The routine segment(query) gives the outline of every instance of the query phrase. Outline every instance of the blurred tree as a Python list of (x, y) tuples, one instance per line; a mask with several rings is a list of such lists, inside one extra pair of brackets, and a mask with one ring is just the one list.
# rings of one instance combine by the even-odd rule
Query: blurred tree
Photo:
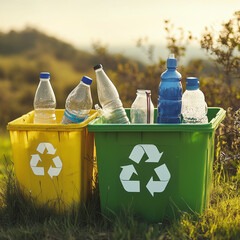
[[(166, 70), (166, 60), (159, 58), (158, 62), (154, 64), (153, 58), (154, 60), (154, 54), (155, 46), (149, 43), (149, 39), (146, 37), (137, 39), (137, 47), (141, 49), (147, 56), (151, 63), (150, 65), (146, 66), (142, 73), (141, 71), (141, 76), (139, 82), (142, 81), (136, 88), (137, 89), (141, 87), (143, 89), (147, 89), (151, 90), (152, 94), (152, 100), (154, 105), (157, 105), (158, 92), (158, 88), (160, 81), (160, 77), (162, 73)], [(174, 25), (168, 20), (164, 20), (164, 29), (166, 33), (166, 38), (167, 44), (166, 46), (170, 53), (174, 53), (179, 63), (182, 57), (185, 56), (186, 47), (189, 42), (194, 39), (190, 31), (186, 34), (182, 28), (176, 29)], [(187, 72), (191, 72), (191, 67), (186, 69), (180, 64), (178, 68), (184, 79)], [(193, 66), (195, 72), (201, 70), (200, 62), (195, 61), (190, 64)]]
[(167, 43), (167, 47), (171, 53), (175, 54), (175, 58), (176, 57), (178, 61), (182, 58), (181, 57), (185, 56), (186, 48), (186, 46), (193, 38), (192, 34), (189, 30), (187, 36), (183, 28), (178, 28), (176, 31), (174, 24), (172, 24), (169, 20), (165, 20), (164, 22), (165, 26), (164, 28), (167, 35), (166, 37)]
[(152, 44), (148, 44), (148, 37), (143, 37), (145, 38), (139, 38), (137, 41), (136, 46), (141, 49), (144, 53), (145, 54), (146, 54), (150, 62), (153, 63), (154, 61), (153, 62), (154, 54), (155, 46)]
[[(174, 53), (178, 61), (182, 58), (181, 57), (185, 56), (186, 48), (186, 47), (189, 43), (191, 40), (196, 39), (189, 30), (187, 33), (182, 29), (184, 28), (178, 28), (176, 29), (174, 24), (171, 23), (170, 20), (164, 20), (164, 29), (166, 34), (166, 38), (167, 44), (166, 46), (169, 51), (169, 53)], [(145, 53), (152, 64), (154, 63), (153, 58), (154, 60), (154, 53), (155, 47), (153, 44), (149, 44), (149, 40), (147, 36), (138, 39), (136, 45), (139, 48)], [(162, 59), (159, 60), (162, 61)]]
[(239, 72), (240, 64), (240, 11), (236, 11), (231, 19), (225, 23), (222, 24), (222, 31), (218, 32), (212, 28), (205, 28), (205, 32), (202, 37), (201, 42), (201, 47), (206, 50), (221, 67), (222, 67), (224, 75), (225, 80), (232, 90), (233, 81), (236, 79), (239, 81), (240, 75), (240, 70)]
[(1, 67), (0, 65), (0, 81), (4, 79), (6, 76), (5, 70), (2, 65)]
[(225, 172), (228, 172), (228, 174), (235, 175), (237, 174), (238, 180), (240, 180), (240, 130), (239, 132), (240, 126), (240, 109), (236, 111), (234, 111), (230, 106), (227, 110), (227, 114), (225, 119), (218, 129), (217, 131), (216, 146), (217, 144), (216, 159), (219, 161), (215, 161), (215, 165), (218, 166), (219, 170), (223, 168)]
[[(129, 62), (129, 58), (126, 57), (121, 54), (114, 54), (109, 52), (108, 47), (108, 46), (101, 43), (101, 41), (97, 41), (92, 44), (92, 46), (94, 51), (95, 61), (94, 59), (94, 64), (93, 66), (101, 63), (106, 71), (107, 70), (117, 71), (118, 67), (118, 64), (124, 64)], [(136, 61), (135, 61), (138, 65), (142, 65), (140, 62)]]

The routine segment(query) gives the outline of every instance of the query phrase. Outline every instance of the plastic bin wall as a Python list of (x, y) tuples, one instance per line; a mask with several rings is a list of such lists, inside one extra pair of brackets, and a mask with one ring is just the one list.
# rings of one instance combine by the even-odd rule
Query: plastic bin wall
[(97, 116), (96, 111), (92, 110), (89, 115), (89, 117), (84, 123), (66, 125), (60, 124), (64, 110), (56, 110), (56, 115), (58, 124), (33, 124), (34, 111), (31, 112), (9, 123), (7, 128), (10, 132), (11, 143), (13, 152), (14, 165), (17, 179), (21, 187), (28, 197), (30, 195), (42, 204), (48, 203), (50, 205), (54, 205), (58, 208), (65, 209), (69, 207), (74, 203), (78, 204), (86, 201), (92, 190), (93, 163), (94, 157), (94, 134), (87, 131), (87, 124)]
[(97, 156), (101, 209), (104, 214), (108, 214), (112, 212), (118, 213), (123, 208), (127, 209), (131, 208), (134, 213), (151, 222), (158, 222), (163, 220), (163, 218), (173, 219), (179, 215), (179, 211), (195, 212), (200, 213), (205, 209), (209, 201), (213, 168), (215, 130), (223, 119), (225, 115), (225, 110), (218, 108), (208, 108), (208, 115), (209, 123), (192, 125), (184, 124), (133, 124), (127, 125), (105, 124), (101, 124), (101, 119), (94, 119), (88, 126), (88, 130), (95, 132), (95, 140)]

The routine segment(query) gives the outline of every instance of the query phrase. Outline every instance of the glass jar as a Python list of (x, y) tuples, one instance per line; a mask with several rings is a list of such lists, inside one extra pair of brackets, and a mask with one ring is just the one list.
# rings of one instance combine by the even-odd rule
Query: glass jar
[(151, 123), (151, 125), (154, 121), (154, 106), (151, 100), (151, 91), (149, 90), (137, 90), (137, 96), (131, 107), (130, 112), (131, 119), (131, 123), (138, 124), (144, 124)]

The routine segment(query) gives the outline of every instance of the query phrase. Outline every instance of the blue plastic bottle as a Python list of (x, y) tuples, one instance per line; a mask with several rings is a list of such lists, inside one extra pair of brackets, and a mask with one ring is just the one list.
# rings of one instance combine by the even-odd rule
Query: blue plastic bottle
[(181, 74), (176, 70), (177, 66), (177, 61), (174, 56), (174, 54), (170, 54), (170, 56), (167, 60), (167, 70), (161, 74), (161, 81), (159, 86), (158, 105), (158, 114), (157, 123), (180, 123), (181, 121), (181, 115), (182, 97), (182, 93)]

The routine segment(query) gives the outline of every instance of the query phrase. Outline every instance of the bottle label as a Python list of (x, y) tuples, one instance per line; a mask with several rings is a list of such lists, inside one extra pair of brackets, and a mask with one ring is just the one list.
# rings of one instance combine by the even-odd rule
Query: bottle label
[(73, 114), (72, 114), (68, 111), (66, 110), (68, 109), (65, 109), (64, 114), (65, 118), (66, 117), (71, 121), (75, 123), (80, 123), (87, 119), (88, 118), (88, 114), (85, 118), (80, 118)]

